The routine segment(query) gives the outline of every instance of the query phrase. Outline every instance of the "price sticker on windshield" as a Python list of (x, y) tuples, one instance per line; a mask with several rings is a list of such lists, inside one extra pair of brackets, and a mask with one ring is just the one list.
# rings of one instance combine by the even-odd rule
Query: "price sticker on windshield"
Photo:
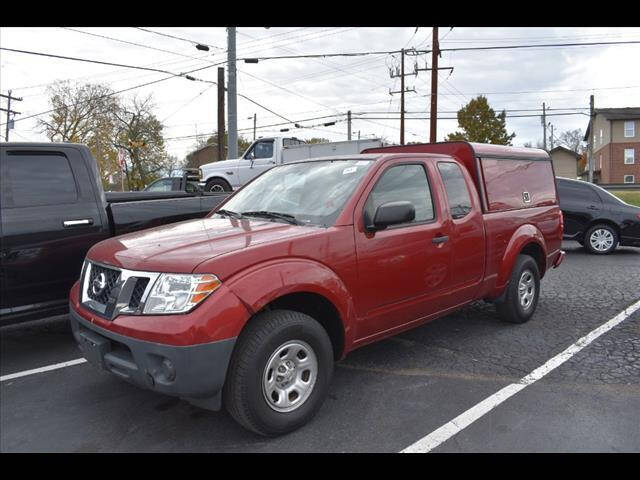
[(344, 169), (343, 171), (343, 175), (349, 174), (357, 171), (357, 167), (355, 166), (353, 167), (349, 167)]

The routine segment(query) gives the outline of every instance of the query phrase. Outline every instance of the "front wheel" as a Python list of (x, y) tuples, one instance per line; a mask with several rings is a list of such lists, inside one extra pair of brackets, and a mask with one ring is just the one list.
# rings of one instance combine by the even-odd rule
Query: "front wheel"
[(257, 315), (241, 334), (232, 357), (223, 393), (225, 407), (234, 419), (246, 428), (262, 435), (269, 436), (287, 433), (301, 427), (313, 417), (322, 405), (327, 394), (333, 371), (333, 351), (331, 342), (325, 330), (316, 320), (302, 313), (286, 310), (271, 310)]
[(540, 287), (540, 278), (538, 266), (535, 260), (531, 257), (527, 255), (519, 255), (516, 261), (507, 289), (504, 302), (496, 304), (496, 308), (501, 318), (505, 321), (512, 323), (523, 323), (529, 320), (533, 316), (538, 302)]
[(615, 250), (618, 242), (618, 237), (616, 231), (610, 226), (604, 224), (600, 224), (592, 227), (586, 232), (584, 245), (589, 252), (596, 254), (608, 254)]
[(228, 182), (222, 179), (216, 179), (212, 179), (207, 182), (204, 189), (205, 192), (221, 193), (226, 192), (230, 192), (232, 189)]

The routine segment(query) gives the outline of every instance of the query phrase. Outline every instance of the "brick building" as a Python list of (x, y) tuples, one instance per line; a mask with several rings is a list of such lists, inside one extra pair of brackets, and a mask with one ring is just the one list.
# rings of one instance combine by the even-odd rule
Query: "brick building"
[[(198, 168), (204, 164), (213, 162), (219, 160), (218, 151), (217, 145), (213, 144), (208, 144), (190, 153), (186, 156), (187, 160), (187, 166), (191, 168)], [(225, 146), (225, 153), (227, 149)]]
[(640, 107), (634, 108), (616, 108), (594, 109), (594, 119), (590, 121), (584, 139), (585, 141), (592, 142), (593, 150), (594, 179), (599, 183), (605, 184), (640, 183)]

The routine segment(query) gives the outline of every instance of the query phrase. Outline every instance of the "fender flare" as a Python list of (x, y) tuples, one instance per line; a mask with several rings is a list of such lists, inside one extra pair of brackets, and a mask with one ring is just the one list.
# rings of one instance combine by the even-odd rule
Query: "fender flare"
[[(340, 317), (344, 333), (344, 350), (352, 343), (353, 328), (355, 316), (354, 302), (351, 294), (337, 274), (325, 265), (312, 260), (301, 258), (290, 258), (286, 259), (273, 260), (255, 265), (236, 274), (224, 282), (227, 287), (244, 305), (252, 316), (274, 300), (288, 294), (297, 293), (312, 293), (322, 296), (334, 306)], [(241, 332), (249, 319), (238, 325), (237, 335)]]
[(538, 228), (530, 224), (523, 224), (512, 235), (505, 249), (496, 283), (496, 292), (498, 295), (502, 293), (508, 283), (518, 256), (528, 244), (535, 244), (542, 249), (543, 259), (546, 265), (547, 253), (547, 249), (544, 237)]

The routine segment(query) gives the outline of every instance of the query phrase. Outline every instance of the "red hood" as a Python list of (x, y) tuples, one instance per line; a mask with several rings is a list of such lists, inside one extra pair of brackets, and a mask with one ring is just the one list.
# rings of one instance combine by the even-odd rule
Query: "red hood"
[(100, 242), (90, 249), (88, 257), (93, 260), (120, 267), (135, 270), (182, 273), (190, 273), (200, 263), (218, 256), (259, 244), (309, 234), (316, 232), (314, 228), (260, 220), (241, 220), (222, 218), (205, 218), (176, 223), (119, 236)]

